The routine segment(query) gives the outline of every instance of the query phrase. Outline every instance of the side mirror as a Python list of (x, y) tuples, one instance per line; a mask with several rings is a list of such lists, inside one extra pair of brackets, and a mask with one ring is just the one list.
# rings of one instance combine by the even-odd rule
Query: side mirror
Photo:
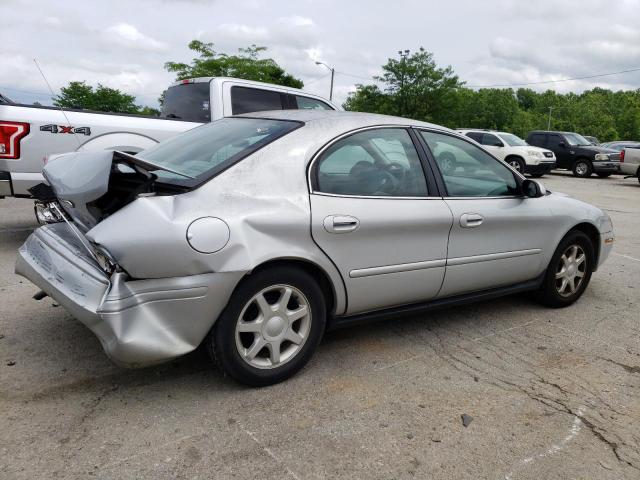
[(492, 146), (499, 147), (503, 147), (505, 146), (501, 143), (496, 143)]
[(537, 198), (545, 196), (547, 192), (544, 186), (540, 182), (533, 180), (529, 179), (525, 179), (522, 184), (522, 191), (524, 196), (530, 198)]
[(564, 142), (559, 142), (559, 147), (564, 148), (566, 148), (566, 143)]

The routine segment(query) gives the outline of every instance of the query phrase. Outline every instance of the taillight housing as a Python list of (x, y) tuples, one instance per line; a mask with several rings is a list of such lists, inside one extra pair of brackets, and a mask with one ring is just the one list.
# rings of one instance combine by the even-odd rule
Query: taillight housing
[(20, 143), (22, 138), (29, 134), (30, 128), (29, 123), (13, 122), (0, 120), (0, 159), (16, 159), (20, 158)]
[(620, 163), (623, 163), (625, 158), (625, 150), (623, 150), (625, 149), (621, 150), (620, 155), (620, 160), (619, 158)]

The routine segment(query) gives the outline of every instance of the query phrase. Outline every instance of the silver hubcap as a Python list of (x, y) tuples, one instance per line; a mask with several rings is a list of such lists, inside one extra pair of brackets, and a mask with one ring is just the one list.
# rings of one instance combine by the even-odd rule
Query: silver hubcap
[(587, 173), (588, 169), (586, 164), (584, 163), (579, 163), (576, 167), (576, 172), (580, 175), (584, 175)]
[(311, 312), (308, 301), (302, 292), (293, 286), (285, 285), (275, 285), (266, 288), (254, 295), (245, 305), (236, 323), (235, 336), (237, 350), (245, 362), (254, 367), (264, 369), (276, 368), (291, 360), (302, 348), (309, 335), (311, 323)]
[(586, 256), (582, 248), (578, 245), (572, 245), (568, 247), (560, 258), (555, 277), (556, 281), (556, 289), (560, 295), (566, 297), (575, 293), (582, 283), (587, 267)]
[(511, 161), (510, 164), (516, 171), (520, 172), (521, 168), (520, 167), (520, 163), (517, 161)]

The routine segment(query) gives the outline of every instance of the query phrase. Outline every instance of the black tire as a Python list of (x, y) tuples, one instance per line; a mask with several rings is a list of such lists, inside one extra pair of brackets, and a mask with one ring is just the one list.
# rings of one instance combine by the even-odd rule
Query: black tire
[(579, 159), (575, 161), (572, 169), (573, 175), (579, 178), (587, 178), (591, 176), (593, 172), (593, 167), (590, 161), (586, 159)]
[[(575, 230), (568, 233), (562, 240), (558, 246), (547, 268), (542, 285), (536, 294), (536, 299), (544, 305), (554, 308), (559, 308), (568, 306), (578, 300), (585, 290), (589, 283), (595, 262), (594, 248), (591, 240), (585, 233)], [(563, 264), (562, 257), (568, 249), (575, 245), (579, 246), (582, 250), (585, 256), (585, 262), (584, 273), (581, 281), (574, 292), (568, 295), (562, 295), (558, 289), (558, 283), (563, 281), (556, 278), (556, 274), (559, 273)]]
[[(255, 387), (267, 386), (283, 381), (292, 376), (305, 366), (315, 351), (324, 333), (326, 321), (326, 308), (324, 295), (316, 282), (307, 272), (294, 267), (280, 266), (254, 273), (244, 279), (234, 292), (227, 306), (218, 319), (205, 341), (210, 354), (222, 371), (240, 383)], [(283, 285), (293, 287), (303, 294), (310, 309), (310, 325), (307, 331), (306, 339), (297, 352), (288, 360), (279, 366), (264, 368), (255, 367), (243, 359), (236, 344), (236, 326), (244, 309), (258, 293), (271, 287), (276, 288)], [(270, 350), (265, 347), (267, 357)], [(256, 337), (263, 334), (255, 333)]]
[(532, 178), (540, 178), (544, 176), (546, 174), (542, 173), (536, 173), (534, 174), (530, 174)]
[(612, 174), (612, 172), (597, 172), (597, 176), (601, 178), (607, 178), (611, 176)]
[(522, 174), (526, 173), (525, 172), (525, 164), (524, 160), (518, 157), (509, 157), (504, 161), (517, 171)]

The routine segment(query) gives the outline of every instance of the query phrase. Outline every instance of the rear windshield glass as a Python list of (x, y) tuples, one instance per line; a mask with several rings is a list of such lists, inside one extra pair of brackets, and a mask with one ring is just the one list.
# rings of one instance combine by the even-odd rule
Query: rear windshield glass
[[(186, 183), (199, 183), (206, 178), (210, 178), (245, 157), (300, 126), (300, 122), (280, 120), (245, 118), (226, 118), (192, 129), (137, 154), (143, 160), (185, 175), (186, 177), (162, 170), (155, 170), (156, 174), (164, 179), (187, 180)], [(189, 176), (192, 180), (188, 181)]]
[(166, 91), (161, 113), (161, 117), (171, 119), (205, 123), (211, 121), (210, 106), (209, 82), (199, 82), (197, 83), (188, 83), (176, 85), (171, 87)]

